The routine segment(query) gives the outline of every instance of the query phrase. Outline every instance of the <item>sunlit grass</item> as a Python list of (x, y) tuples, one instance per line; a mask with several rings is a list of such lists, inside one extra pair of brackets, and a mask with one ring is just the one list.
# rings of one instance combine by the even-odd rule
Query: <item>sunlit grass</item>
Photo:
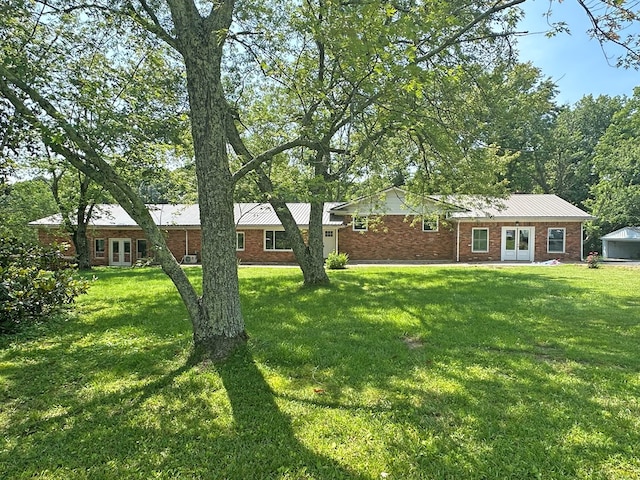
[[(332, 286), (314, 289), (302, 288), (299, 269), (240, 268), (243, 309), (250, 340), (247, 348), (222, 365), (193, 365), (189, 360), (191, 331), (186, 312), (169, 281), (158, 269), (97, 269), (97, 281), (72, 316), (0, 341), (0, 478), (201, 478), (205, 479), (456, 478), (557, 478), (640, 479), (640, 300), (640, 270), (611, 267), (595, 269), (571, 265), (558, 267), (467, 267), (356, 268), (330, 272)], [(201, 270), (190, 267), (189, 276), (197, 284)]]

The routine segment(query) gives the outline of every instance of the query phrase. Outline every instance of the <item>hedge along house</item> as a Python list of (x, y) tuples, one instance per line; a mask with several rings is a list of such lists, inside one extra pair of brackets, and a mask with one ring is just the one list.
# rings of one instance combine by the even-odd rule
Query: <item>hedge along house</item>
[[(354, 261), (480, 262), (489, 261), (516, 261), (529, 262), (551, 260), (580, 261), (583, 253), (583, 223), (592, 216), (554, 195), (513, 195), (505, 199), (488, 202), (472, 196), (445, 197), (428, 196), (410, 200), (406, 191), (393, 187), (381, 192), (349, 202), (325, 204), (323, 219), (324, 257), (333, 251), (345, 252)], [(237, 258), (243, 263), (294, 263), (295, 259), (279, 219), (269, 204), (237, 203), (235, 209)], [(153, 255), (142, 231), (120, 206), (102, 205), (97, 208), (88, 233), (92, 247), (92, 264), (126, 266)], [(150, 205), (149, 209), (158, 225), (165, 231), (168, 245), (174, 256), (183, 263), (198, 263), (201, 244), (198, 205)], [(31, 223), (38, 230), (41, 243), (68, 241), (69, 236), (60, 231), (60, 215), (55, 215)], [(308, 227), (310, 204), (292, 202), (289, 207), (303, 234)]]

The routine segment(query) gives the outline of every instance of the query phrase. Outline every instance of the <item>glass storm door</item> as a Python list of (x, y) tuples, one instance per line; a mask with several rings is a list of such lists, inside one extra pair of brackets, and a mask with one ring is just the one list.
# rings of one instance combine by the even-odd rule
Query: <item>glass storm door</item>
[(533, 258), (533, 227), (502, 227), (502, 238), (501, 261), (531, 261)]
[(109, 264), (113, 266), (131, 266), (131, 239), (110, 239), (110, 247)]

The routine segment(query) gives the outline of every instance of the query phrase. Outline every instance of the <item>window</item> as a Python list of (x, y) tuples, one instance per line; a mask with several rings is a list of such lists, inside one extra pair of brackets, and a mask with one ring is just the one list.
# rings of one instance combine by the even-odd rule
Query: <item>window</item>
[(97, 258), (104, 258), (105, 256), (105, 240), (103, 239), (95, 239), (94, 245), (94, 257)]
[(429, 216), (431, 217), (427, 217), (423, 218), (422, 225), (422, 230), (425, 232), (437, 232), (438, 230), (439, 224), (439, 220), (437, 216)]
[(326, 230), (324, 233), (324, 237), (329, 238), (330, 238), (334, 237), (334, 231), (332, 230)]
[(147, 241), (144, 239), (138, 239), (136, 242), (136, 258), (139, 259), (146, 258), (150, 255), (148, 255), (147, 246)]
[(245, 248), (245, 233), (243, 232), (236, 232), (236, 250), (239, 251), (243, 251)]
[(565, 253), (565, 228), (548, 228), (548, 253)]
[(271, 230), (265, 230), (265, 242), (264, 246), (265, 250), (269, 250), (290, 251), (291, 249), (288, 239), (285, 231)]
[(472, 252), (488, 252), (488, 228), (473, 228), (472, 231)]
[(366, 217), (353, 217), (352, 223), (353, 231), (367, 231), (368, 229), (368, 218)]

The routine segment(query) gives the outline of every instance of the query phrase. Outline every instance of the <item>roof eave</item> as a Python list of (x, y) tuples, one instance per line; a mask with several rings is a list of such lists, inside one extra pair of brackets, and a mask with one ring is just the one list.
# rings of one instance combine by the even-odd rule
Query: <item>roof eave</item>
[(468, 217), (454, 216), (450, 218), (453, 220), (457, 220), (463, 222), (481, 221), (494, 222), (554, 222), (561, 222), (565, 221), (570, 222), (582, 222), (596, 219), (592, 216), (549, 216), (545, 217), (531, 216), (504, 216), (488, 215), (486, 216), (466, 216)]

